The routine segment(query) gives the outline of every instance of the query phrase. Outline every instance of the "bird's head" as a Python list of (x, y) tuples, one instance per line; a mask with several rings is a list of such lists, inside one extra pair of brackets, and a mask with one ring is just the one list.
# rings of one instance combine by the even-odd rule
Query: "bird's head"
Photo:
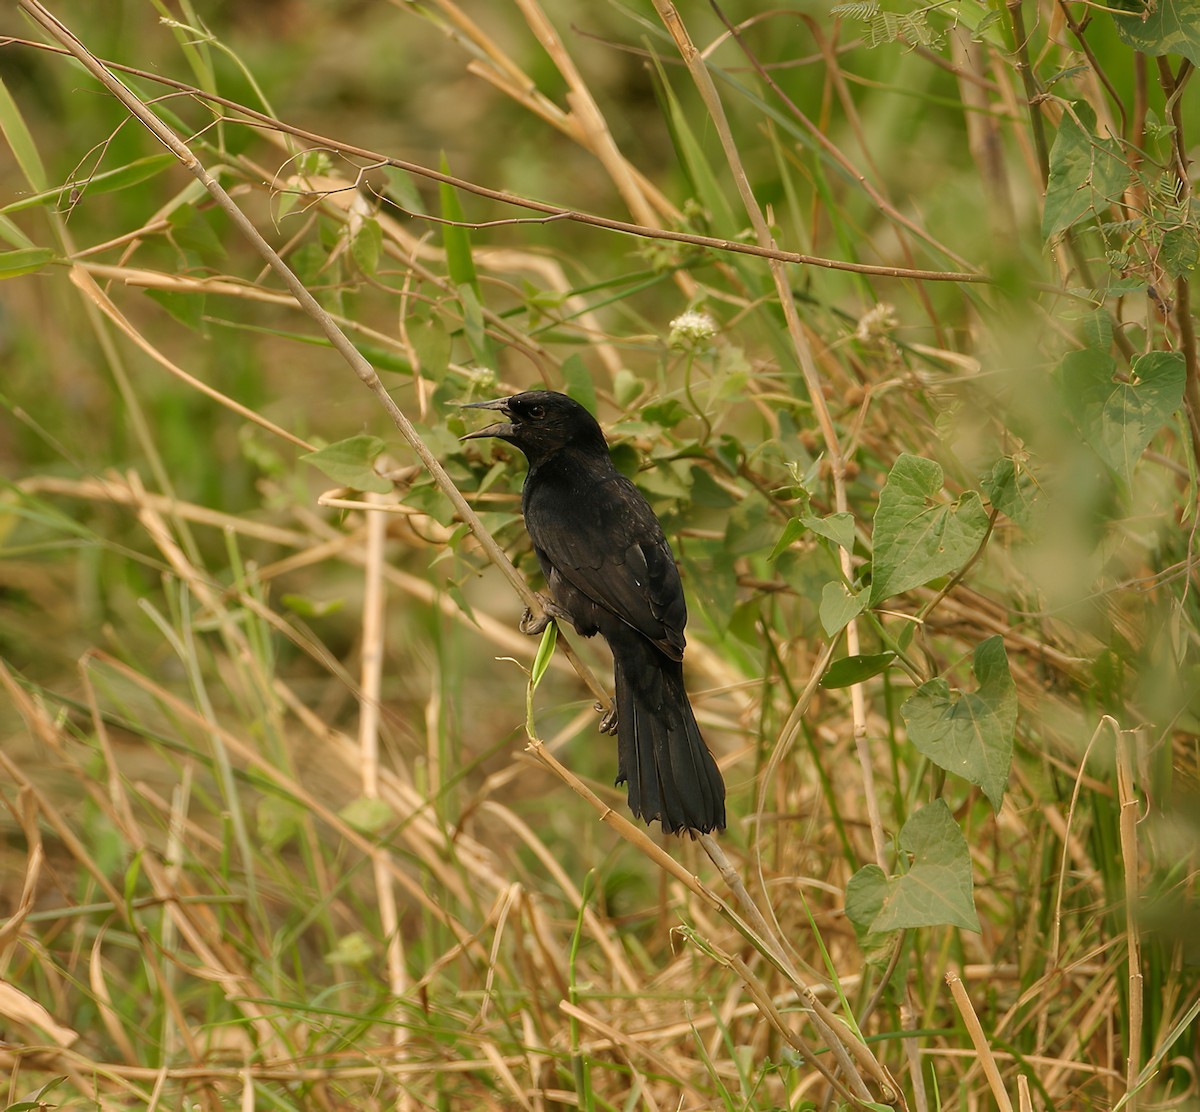
[(538, 389), (491, 401), (470, 404), (462, 407), (498, 411), (506, 419), (462, 436), (462, 440), (490, 437), (502, 439), (519, 448), (532, 463), (545, 458), (568, 446), (598, 448), (607, 453), (607, 447), (600, 426), (588, 410), (565, 394)]

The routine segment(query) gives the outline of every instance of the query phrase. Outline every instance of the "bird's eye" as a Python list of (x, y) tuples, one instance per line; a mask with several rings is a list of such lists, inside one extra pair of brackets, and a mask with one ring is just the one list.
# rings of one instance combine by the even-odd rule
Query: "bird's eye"
[(545, 416), (545, 406), (538, 404), (528, 406), (527, 414), (531, 419), (541, 421)]

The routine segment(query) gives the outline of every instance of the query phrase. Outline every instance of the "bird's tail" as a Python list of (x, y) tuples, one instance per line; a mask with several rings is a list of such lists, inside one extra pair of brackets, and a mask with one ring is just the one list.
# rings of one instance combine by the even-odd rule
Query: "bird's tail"
[(618, 784), (627, 781), (630, 811), (648, 823), (658, 818), (668, 834), (688, 829), (704, 832), (725, 829), (725, 789), (721, 774), (701, 735), (684, 687), (681, 662), (670, 659), (638, 633), (613, 645), (618, 746)]

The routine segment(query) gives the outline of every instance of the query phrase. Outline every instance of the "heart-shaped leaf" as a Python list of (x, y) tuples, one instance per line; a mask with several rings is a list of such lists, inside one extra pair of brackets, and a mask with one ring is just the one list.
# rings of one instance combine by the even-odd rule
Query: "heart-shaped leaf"
[(938, 799), (913, 815), (902, 827), (899, 837), (899, 848), (912, 856), (911, 866), (906, 873), (888, 879), (877, 865), (868, 865), (853, 876), (847, 889), (846, 910), (858, 928), (874, 933), (947, 924), (978, 932), (980, 926), (974, 903), (970, 854), (965, 839), (944, 800)]
[(809, 530), (832, 541), (849, 552), (854, 548), (855, 528), (853, 515), (847, 512), (840, 512), (823, 517), (805, 516), (800, 519)]
[(953, 689), (941, 678), (924, 683), (901, 707), (910, 741), (923, 754), (940, 767), (979, 785), (997, 810), (1001, 805), (1011, 764), (1017, 708), (1016, 687), (1011, 677), (1002, 638), (998, 635), (981, 642), (975, 651), (973, 666), (979, 689), (971, 694)]
[(1027, 472), (1011, 457), (1004, 457), (995, 464), (990, 475), (981, 481), (981, 485), (994, 508), (1005, 514), (1018, 525), (1028, 525), (1031, 509), (1037, 492), (1035, 483)]
[(819, 617), (826, 634), (832, 637), (842, 629), (865, 608), (867, 600), (867, 591), (850, 592), (842, 582), (834, 580), (824, 585), (819, 606)]
[(384, 445), (379, 438), (367, 435), (359, 435), (329, 445), (315, 452), (305, 454), (301, 458), (317, 467), (327, 476), (343, 486), (362, 491), (386, 493), (393, 489), (393, 484), (376, 473), (372, 465), (375, 458), (383, 451)]
[(1188, 59), (1193, 65), (1200, 65), (1200, 9), (1188, 0), (1162, 0), (1151, 4), (1114, 2), (1112, 8), (1125, 8), (1131, 14), (1111, 14), (1120, 38), (1132, 48), (1153, 56), (1177, 54)]
[(1047, 189), (1043, 210), (1042, 237), (1047, 240), (1107, 205), (1110, 200), (1121, 195), (1129, 180), (1130, 168), (1116, 140), (1099, 138), (1095, 133), (1095, 115), (1086, 104), (1079, 102), (1063, 115), (1050, 155)]
[(1060, 368), (1061, 379), (1069, 404), (1073, 405), (1077, 424), (1084, 439), (1103, 461), (1129, 483), (1136, 463), (1152, 439), (1182, 403), (1185, 379), (1185, 362), (1182, 354), (1173, 352), (1152, 352), (1133, 362), (1130, 381), (1114, 380), (1115, 362), (1104, 350), (1088, 348), (1065, 355)]
[(943, 486), (943, 470), (936, 462), (903, 453), (891, 469), (874, 517), (871, 605), (962, 567), (979, 546), (987, 532), (988, 515), (977, 492), (968, 491), (954, 504), (934, 501)]
[(974, 904), (970, 854), (966, 841), (944, 800), (938, 799), (913, 815), (901, 828), (898, 846), (913, 857), (909, 871), (891, 881), (881, 911), (872, 926), (877, 931), (929, 925), (950, 924), (978, 932), (981, 928)]

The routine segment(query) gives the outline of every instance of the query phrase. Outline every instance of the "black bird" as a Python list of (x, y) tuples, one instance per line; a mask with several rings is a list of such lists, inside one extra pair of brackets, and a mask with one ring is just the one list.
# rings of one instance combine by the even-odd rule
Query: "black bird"
[[(562, 393), (540, 390), (464, 407), (499, 411), (505, 419), (462, 438), (498, 437), (521, 449), (530, 464), (521, 499), (524, 519), (549, 590), (548, 617), (569, 620), (584, 638), (601, 633), (614, 657), (615, 714), (605, 718), (600, 730), (618, 734), (618, 784), (627, 781), (629, 809), (648, 824), (657, 818), (666, 832), (722, 830), (725, 826), (724, 786), (720, 772), (701, 735), (683, 684), (686, 607), (676, 563), (654, 512), (633, 483), (616, 470), (599, 424), (585, 408)], [(539, 633), (550, 619), (532, 624), (527, 613), (522, 630)]]

